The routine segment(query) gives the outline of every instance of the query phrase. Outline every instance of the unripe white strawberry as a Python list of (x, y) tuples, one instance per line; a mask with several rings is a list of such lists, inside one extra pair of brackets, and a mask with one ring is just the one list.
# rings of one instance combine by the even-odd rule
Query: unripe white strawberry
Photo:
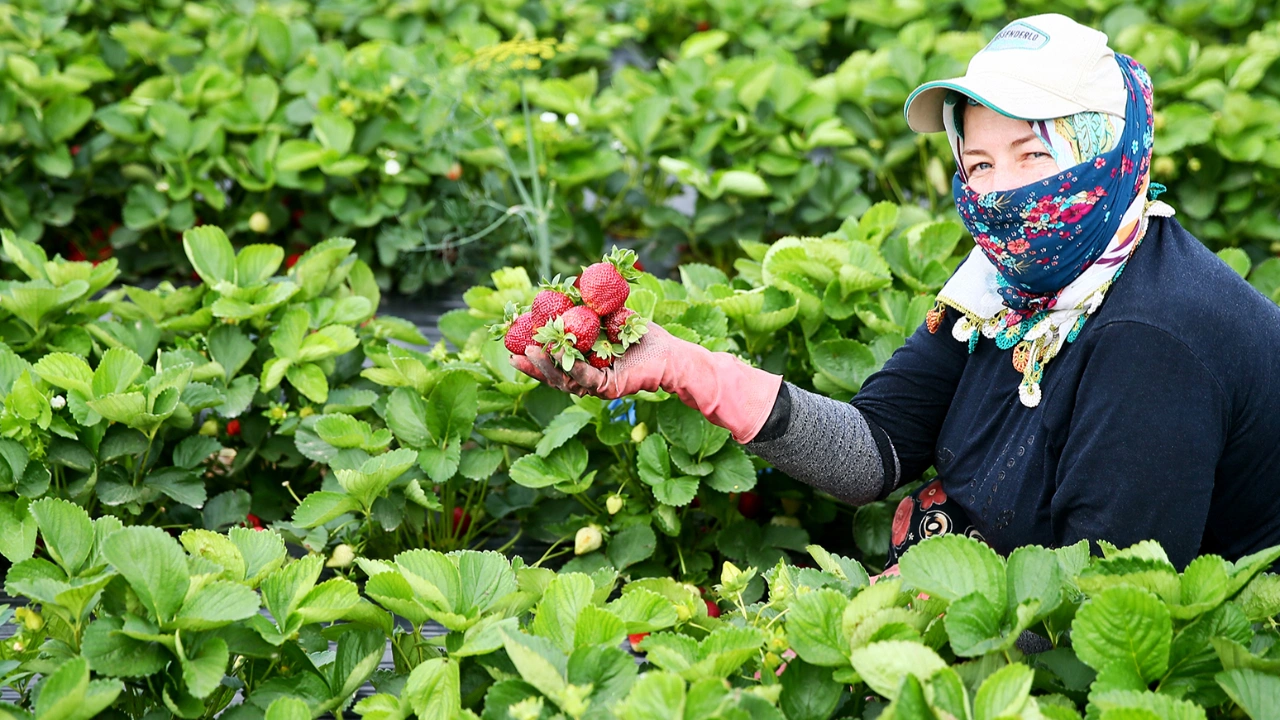
[(603, 536), (600, 528), (595, 525), (588, 525), (578, 530), (575, 537), (574, 554), (580, 556), (596, 550), (601, 547), (603, 540)]

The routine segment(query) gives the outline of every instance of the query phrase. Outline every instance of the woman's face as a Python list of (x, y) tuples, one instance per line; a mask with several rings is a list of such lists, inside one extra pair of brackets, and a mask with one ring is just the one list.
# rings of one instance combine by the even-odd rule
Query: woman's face
[(981, 105), (966, 105), (964, 119), (964, 150), (961, 159), (968, 178), (968, 184), (975, 192), (984, 193), (1009, 190), (1025, 186), (1056, 174), (1060, 170), (1040, 138), (1033, 133), (1026, 121), (1007, 117)]

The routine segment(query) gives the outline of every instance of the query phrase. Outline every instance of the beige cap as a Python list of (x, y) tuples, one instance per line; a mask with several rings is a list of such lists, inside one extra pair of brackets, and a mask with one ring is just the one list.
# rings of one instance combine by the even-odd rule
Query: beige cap
[(1104, 33), (1083, 25), (1061, 14), (1041, 14), (1011, 22), (971, 59), (964, 77), (929, 82), (918, 87), (907, 100), (905, 110), (909, 127), (918, 133), (944, 131), (942, 116), (943, 101), (948, 91), (955, 90), (1006, 116), (1029, 120), (1051, 119), (1086, 111), (1105, 112), (1124, 117), (1127, 95), (1123, 76)]

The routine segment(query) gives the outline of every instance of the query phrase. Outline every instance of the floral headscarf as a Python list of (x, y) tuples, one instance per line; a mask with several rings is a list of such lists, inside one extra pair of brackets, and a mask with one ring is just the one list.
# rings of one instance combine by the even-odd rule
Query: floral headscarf
[(1152, 84), (1144, 68), (1135, 59), (1116, 54), (1129, 95), (1124, 118), (1092, 111), (1052, 120), (1027, 121), (1058, 164), (1059, 174), (1018, 189), (981, 194), (969, 187), (963, 166), (963, 117), (965, 97), (953, 94), (943, 105), (944, 125), (959, 168), (952, 183), (957, 207), (977, 246), (939, 294), (937, 304), (927, 319), (931, 331), (936, 331), (948, 307), (963, 313), (952, 333), (975, 349), (980, 334), (994, 339), (1000, 349), (1013, 349), (1013, 365), (1024, 376), (1019, 395), (1023, 404), (1032, 408), (1040, 402), (1040, 384), (1045, 364), (1080, 333), (1087, 317), (1095, 311), (1145, 233), (1148, 215), (1172, 215), (1172, 209), (1147, 194), (1164, 188), (1151, 185), (1149, 173), (1153, 141)]

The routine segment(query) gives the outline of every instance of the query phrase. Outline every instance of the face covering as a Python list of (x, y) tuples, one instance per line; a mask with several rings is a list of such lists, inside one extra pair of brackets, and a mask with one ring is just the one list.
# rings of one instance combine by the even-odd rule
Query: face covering
[(1145, 199), (1153, 141), (1152, 86), (1144, 68), (1131, 57), (1115, 55), (1129, 93), (1125, 118), (1092, 112), (1046, 121), (1028, 121), (1060, 166), (1059, 174), (1017, 189), (980, 194), (968, 185), (960, 159), (963, 151), (963, 99), (950, 98), (944, 106), (944, 120), (959, 169), (953, 179), (953, 193), (960, 216), (980, 249), (1000, 273), (999, 295), (1010, 309), (1027, 311), (1048, 310), (1056, 305), (1056, 294), (1097, 261), (1120, 228), (1129, 207)]

